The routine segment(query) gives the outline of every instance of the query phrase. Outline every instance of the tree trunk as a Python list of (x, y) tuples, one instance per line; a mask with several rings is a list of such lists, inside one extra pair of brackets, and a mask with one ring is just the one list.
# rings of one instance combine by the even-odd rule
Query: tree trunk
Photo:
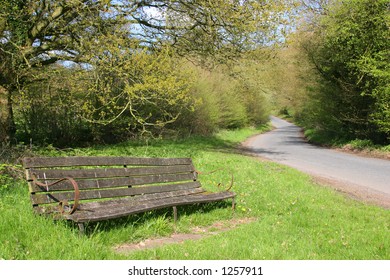
[(6, 89), (0, 86), (0, 143), (12, 143), (16, 132), (16, 126), (14, 120), (13, 110), (12, 97), (12, 91)]

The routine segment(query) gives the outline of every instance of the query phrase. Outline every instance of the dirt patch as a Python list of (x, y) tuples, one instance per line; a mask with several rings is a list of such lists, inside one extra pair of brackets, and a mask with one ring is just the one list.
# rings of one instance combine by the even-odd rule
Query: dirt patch
[(147, 239), (137, 243), (122, 244), (114, 247), (114, 251), (121, 254), (127, 254), (135, 251), (140, 250), (155, 248), (168, 244), (181, 243), (187, 240), (198, 240), (205, 237), (209, 236), (216, 235), (222, 232), (228, 231), (241, 225), (251, 223), (257, 220), (254, 218), (244, 218), (242, 219), (235, 219), (227, 221), (222, 221), (216, 222), (210, 226), (206, 227), (196, 227), (191, 230), (191, 233), (175, 233), (168, 237), (156, 238), (151, 239)]

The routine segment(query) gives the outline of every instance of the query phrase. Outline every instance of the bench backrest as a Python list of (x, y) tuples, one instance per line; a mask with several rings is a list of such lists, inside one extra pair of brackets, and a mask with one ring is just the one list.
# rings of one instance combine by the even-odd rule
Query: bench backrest
[(197, 178), (197, 174), (190, 158), (144, 158), (122, 157), (36, 157), (34, 158), (24, 158), (22, 162), (25, 170), (31, 196), (31, 200), (34, 207), (57, 203), (65, 200), (72, 201), (74, 197), (74, 188), (68, 180), (64, 180), (52, 186), (47, 186), (56, 181), (67, 177), (76, 180), (79, 191), (79, 200), (89, 200), (104, 199), (175, 191), (196, 189), (201, 186)]

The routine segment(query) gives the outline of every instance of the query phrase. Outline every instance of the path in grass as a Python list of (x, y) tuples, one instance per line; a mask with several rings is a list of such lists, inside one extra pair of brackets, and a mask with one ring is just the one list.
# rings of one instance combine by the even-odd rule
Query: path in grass
[(388, 160), (362, 157), (324, 148), (318, 147), (305, 142), (302, 136), (302, 132), (300, 128), (290, 123), (276, 117), (272, 117), (271, 121), (275, 129), (271, 132), (253, 137), (245, 143), (245, 147), (256, 155), (290, 166), (299, 170), (316, 176), (322, 178), (322, 182), (328, 183), (335, 185), (342, 190), (359, 198), (370, 200), (390, 209), (390, 161)]
[(152, 249), (160, 247), (169, 244), (182, 243), (188, 240), (196, 240), (221, 233), (227, 231), (231, 230), (235, 228), (240, 225), (245, 224), (253, 222), (257, 219), (253, 218), (242, 218), (240, 219), (233, 219), (226, 221), (220, 221), (214, 222), (211, 226), (203, 227), (195, 227), (191, 229), (189, 233), (173, 233), (172, 235), (164, 237), (146, 239), (139, 242), (122, 244), (118, 245), (114, 247), (115, 252), (122, 254), (128, 254), (139, 250)]

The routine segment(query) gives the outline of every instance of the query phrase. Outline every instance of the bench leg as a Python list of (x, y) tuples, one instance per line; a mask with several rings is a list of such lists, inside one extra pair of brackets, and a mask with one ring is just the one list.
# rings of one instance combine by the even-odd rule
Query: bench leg
[(177, 221), (177, 207), (175, 206), (173, 206), (173, 211), (174, 221), (175, 225)]
[(84, 235), (85, 234), (85, 230), (84, 223), (77, 223), (79, 228), (79, 233), (80, 235)]

